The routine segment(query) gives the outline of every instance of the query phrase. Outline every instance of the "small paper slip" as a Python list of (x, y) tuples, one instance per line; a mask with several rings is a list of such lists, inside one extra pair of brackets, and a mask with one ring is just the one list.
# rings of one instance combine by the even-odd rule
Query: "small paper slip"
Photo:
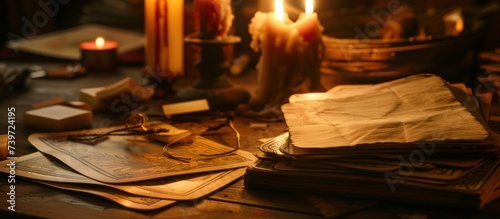
[(9, 41), (6, 46), (12, 49), (51, 57), (72, 60), (80, 60), (80, 55), (79, 44), (84, 41), (94, 40), (98, 37), (102, 37), (106, 40), (111, 40), (119, 42), (118, 54), (122, 53), (140, 48), (144, 46), (144, 35), (140, 33), (119, 29), (109, 27), (100, 25), (91, 24), (89, 25), (84, 25), (74, 28), (38, 36), (30, 39), (24, 38)]
[(174, 115), (184, 114), (189, 113), (200, 112), (210, 110), (209, 104), (208, 103), (206, 99), (191, 101), (184, 102), (171, 104), (163, 105), (162, 110), (163, 108), (163, 113), (168, 117)]

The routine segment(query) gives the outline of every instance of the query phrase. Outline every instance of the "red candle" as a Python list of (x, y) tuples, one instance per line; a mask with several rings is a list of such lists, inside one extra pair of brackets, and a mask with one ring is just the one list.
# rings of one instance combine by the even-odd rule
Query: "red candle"
[(117, 66), (117, 50), (119, 46), (118, 42), (115, 41), (105, 40), (101, 37), (100, 37), (95, 40), (82, 42), (80, 45), (81, 57), (82, 66), (91, 71), (103, 71), (114, 70)]
[(234, 17), (230, 3), (230, 0), (196, 0), (194, 4), (195, 4), (195, 11), (196, 21), (198, 22), (197, 26), (199, 26), (200, 38), (207, 39), (216, 39), (221, 38), (223, 39), (227, 37), (233, 21)]

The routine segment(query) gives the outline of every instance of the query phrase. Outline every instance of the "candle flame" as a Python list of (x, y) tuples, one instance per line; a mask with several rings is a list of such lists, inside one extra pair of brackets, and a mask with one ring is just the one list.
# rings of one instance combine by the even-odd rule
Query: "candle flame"
[(282, 22), (284, 22), (285, 19), (284, 12), (283, 0), (275, 0), (275, 15), (278, 20)]
[(307, 15), (308, 13), (308, 15), (313, 13), (314, 11), (314, 0), (306, 0), (305, 7), (305, 11)]
[(98, 48), (102, 48), (104, 46), (105, 42), (105, 41), (102, 37), (98, 37), (95, 41), (96, 45)]
[(463, 31), (464, 27), (464, 22), (463, 20), (459, 20), (455, 25), (455, 28), (458, 33), (461, 33)]

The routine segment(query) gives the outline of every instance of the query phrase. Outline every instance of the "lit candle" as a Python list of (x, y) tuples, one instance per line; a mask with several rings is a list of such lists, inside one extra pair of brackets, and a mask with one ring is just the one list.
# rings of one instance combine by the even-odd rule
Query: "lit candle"
[(282, 22), (286, 21), (285, 20), (285, 18), (284, 9), (283, 0), (275, 0), (275, 13), (276, 19)]
[(305, 14), (301, 14), (298, 19), (295, 25), (304, 41), (307, 42), (307, 49), (312, 50), (310, 53), (318, 56), (317, 59), (322, 59), (322, 52), (321, 50), (323, 46), (322, 37), (322, 33), (323, 29), (324, 29), (319, 20), (317, 13), (314, 12), (314, 0), (306, 0), (305, 9)]
[(296, 93), (302, 93), (318, 91), (324, 91), (320, 83), (320, 72), (319, 72), (322, 49), (322, 38), (321, 34), (322, 30), (317, 14), (313, 12), (312, 8), (314, 7), (312, 1), (308, 1), (307, 14), (303, 14), (296, 23), (292, 22), (284, 10), (283, 0), (275, 0), (275, 13), (267, 13), (257, 12), (251, 21), (249, 27), (249, 31), (252, 36), (252, 41), (250, 46), (256, 51), (261, 51), (261, 56), (257, 67), (259, 84), (255, 94), (250, 103), (250, 107), (256, 109), (266, 107), (279, 107), (288, 100), (289, 96)]
[(119, 46), (118, 42), (109, 40), (105, 40), (103, 37), (99, 37), (94, 40), (82, 42), (80, 43), (81, 61), (83, 67), (90, 71), (103, 71), (112, 70), (117, 67), (117, 50)]
[(97, 49), (103, 49), (104, 45), (105, 45), (105, 41), (102, 37), (98, 37), (95, 41), (95, 46), (96, 44)]
[(195, 8), (196, 19), (198, 23), (200, 35), (199, 37), (203, 39), (222, 39), (227, 37), (233, 21), (234, 17), (231, 6), (231, 0), (195, 0), (194, 4)]
[(184, 73), (184, 64), (183, 60), (184, 49), (183, 45), (184, 31), (183, 27), (184, 15), (184, 0), (145, 0), (145, 31), (146, 35), (145, 52), (146, 72), (151, 75), (165, 79), (170, 81), (183, 75)]

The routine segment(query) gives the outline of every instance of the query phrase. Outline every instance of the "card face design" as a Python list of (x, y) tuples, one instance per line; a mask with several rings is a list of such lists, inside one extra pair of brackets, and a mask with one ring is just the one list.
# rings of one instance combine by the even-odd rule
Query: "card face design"
[[(96, 132), (105, 132), (117, 127), (112, 127), (107, 129), (97, 130), (87, 130), (74, 132), (30, 135), (29, 140), (40, 152), (52, 155), (82, 174), (99, 181), (109, 183), (121, 183), (152, 179), (162, 177), (192, 173), (223, 170), (248, 166), (256, 159), (251, 153), (240, 150), (233, 154), (215, 157), (208, 157), (199, 155), (205, 153), (214, 154), (231, 150), (232, 148), (198, 136), (194, 140), (193, 144), (170, 147), (171, 152), (180, 156), (192, 158), (189, 162), (171, 159), (163, 155), (162, 147), (164, 143), (131, 138), (126, 136), (111, 136), (106, 140), (96, 145), (90, 145), (66, 140), (69, 134)], [(147, 125), (168, 129), (175, 128), (170, 125), (161, 123), (151, 123)]]
[[(16, 175), (40, 182), (52, 182), (68, 184), (78, 184), (78, 186), (83, 184), (99, 186), (105, 188), (120, 190), (135, 195), (155, 198), (177, 200), (190, 200), (199, 198), (210, 193), (232, 181), (240, 177), (244, 174), (244, 168), (239, 168), (207, 173), (200, 173), (169, 177), (130, 183), (114, 184), (104, 183), (85, 176), (72, 169), (54, 157), (38, 152), (20, 157), (16, 160)], [(9, 161), (1, 161), (0, 172), (8, 173), (11, 170), (6, 165)]]

